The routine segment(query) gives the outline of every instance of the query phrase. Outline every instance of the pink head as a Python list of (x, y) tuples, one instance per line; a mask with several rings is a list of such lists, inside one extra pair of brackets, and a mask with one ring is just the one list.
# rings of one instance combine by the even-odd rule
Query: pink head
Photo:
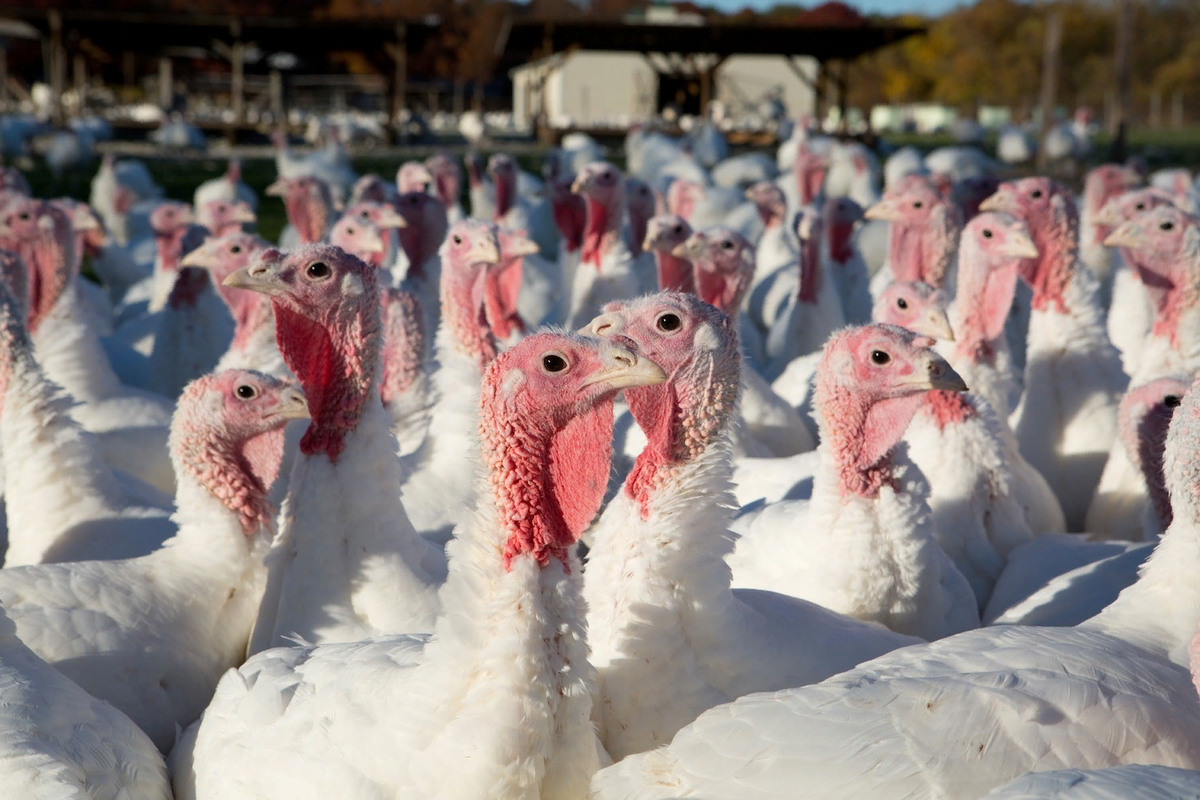
[(397, 189), (402, 194), (413, 192), (429, 192), (434, 186), (434, 177), (425, 164), (421, 162), (410, 161), (402, 164), (398, 170), (396, 178)]
[(456, 160), (444, 153), (438, 153), (426, 159), (425, 166), (432, 176), (434, 184), (434, 191), (445, 207), (449, 208), (459, 202), (462, 180), (462, 172)]
[(1033, 177), (1003, 183), (994, 195), (980, 205), (981, 210), (1004, 212), (1024, 221), (1039, 252), (1038, 259), (1023, 260), (1019, 268), (1021, 276), (1033, 289), (1033, 308), (1038, 309), (1052, 309), (1065, 313), (1066, 308), (1063, 293), (1072, 276), (1078, 250), (1078, 212), (1072, 195), (1064, 186), (1047, 177)]
[(546, 180), (549, 188), (552, 214), (556, 226), (563, 240), (563, 245), (568, 253), (578, 252), (582, 246), (587, 222), (587, 207), (583, 198), (572, 191), (573, 179), (569, 176), (564, 177), (553, 175)]
[(836, 331), (825, 346), (816, 376), (815, 403), (822, 438), (837, 469), (841, 495), (874, 498), (882, 486), (891, 482), (892, 472), (889, 457), (929, 390), (966, 391), (966, 385), (945, 360), (930, 349), (935, 341), (894, 326), (875, 324)]
[[(447, 326), (459, 351), (474, 359), (481, 371), (497, 354), (496, 338), (488, 317), (489, 295), (496, 285), (490, 274), (501, 262), (498, 227), (491, 223), (468, 218), (452, 226), (441, 248), (442, 268), (440, 288), (443, 324)], [(494, 299), (490, 302), (495, 309), (503, 306), (502, 301)]]
[(630, 226), (630, 250), (635, 256), (641, 253), (646, 234), (648, 221), (655, 215), (658, 203), (656, 195), (648, 184), (638, 178), (628, 178), (625, 183), (626, 201)]
[(1111, 231), (1122, 224), (1147, 211), (1166, 205), (1177, 205), (1174, 196), (1156, 187), (1147, 187), (1127, 192), (1109, 199), (1093, 217), (1093, 222)]
[(596, 162), (585, 166), (573, 182), (572, 191), (584, 198), (586, 209), (586, 224), (582, 246), (582, 261), (599, 268), (603, 255), (616, 240), (624, 217), (625, 205), (624, 181), (620, 172), (613, 166), (605, 162)]
[(782, 224), (786, 216), (787, 208), (786, 198), (782, 190), (772, 181), (761, 181), (748, 188), (745, 195), (755, 206), (760, 219), (765, 228), (770, 228)]
[(315, 176), (307, 175), (293, 178), (280, 177), (266, 189), (266, 194), (283, 198), (289, 222), (295, 227), (302, 243), (307, 244), (315, 243), (322, 240), (335, 212), (333, 196), (329, 186), (325, 181)]
[(651, 218), (648, 222), (643, 248), (655, 255), (658, 278), (658, 288), (663, 291), (695, 292), (694, 270), (692, 262), (686, 258), (679, 257), (674, 254), (677, 249), (686, 243), (693, 232), (691, 227), (686, 220), (676, 214), (664, 214)]
[(243, 224), (252, 224), (256, 222), (256, 215), (245, 201), (212, 200), (203, 204), (198, 211), (196, 221), (211, 232), (215, 236), (221, 236), (241, 230)]
[(538, 253), (538, 246), (522, 231), (516, 231), (505, 228), (498, 228), (498, 237), (500, 252), (500, 263), (488, 270), (485, 306), (487, 320), (495, 336), (502, 341), (507, 341), (515, 334), (524, 333), (526, 327), (519, 314), (518, 302), (523, 276), (524, 256)]
[(387, 250), (382, 231), (373, 221), (358, 215), (346, 215), (341, 218), (330, 231), (330, 243), (357, 257), (367, 264), (376, 268), (382, 267)]
[(70, 220), (74, 237), (74, 256), (73, 273), (80, 274), (84, 254), (96, 255), (107, 242), (107, 236), (100, 218), (88, 204), (69, 198), (57, 198), (50, 201), (53, 205), (65, 212)]
[(380, 332), (380, 303), (376, 269), (331, 244), (304, 245), (287, 254), (274, 249), (263, 250), (254, 263), (227, 276), (224, 285), (257, 291), (270, 296), (276, 320), (276, 338), (282, 356), (305, 390), (312, 421), (300, 444), (302, 453), (311, 456), (323, 452), (335, 464), (343, 447), (345, 436), (355, 429), (376, 383), (379, 364)]
[[(75, 254), (75, 236), (72, 223), (66, 212), (49, 202), (29, 199), (11, 206), (0, 224), (0, 246), (17, 253), (25, 267), (27, 295), (23, 299), (28, 311), (28, 330), (36, 333), (41, 322), (53, 307), (74, 276), (77, 262)], [(14, 285), (12, 290), (20, 290)]]
[(426, 278), (426, 264), (437, 251), (447, 234), (448, 223), (445, 206), (435, 197), (425, 192), (412, 192), (401, 195), (394, 205), (405, 223), (399, 230), (400, 242), (409, 261), (407, 277), (420, 280)]
[(888, 260), (896, 280), (913, 281), (920, 280), (940, 288), (945, 282), (946, 275), (954, 259), (957, 240), (962, 224), (958, 210), (950, 200), (939, 191), (927, 176), (911, 175), (863, 213), (867, 219), (882, 220), (890, 222)]
[(350, 194), (350, 205), (365, 202), (381, 203), (388, 202), (396, 190), (377, 174), (372, 173), (361, 176), (355, 183)]
[(852, 238), (855, 224), (863, 217), (864, 211), (855, 201), (846, 197), (827, 198), (823, 208), (824, 229), (830, 257), (835, 264), (842, 265), (848, 262), (855, 254)]
[(801, 205), (807, 205), (816, 202), (821, 194), (829, 167), (829, 160), (827, 155), (815, 152), (806, 144), (800, 143), (793, 167), (797, 180)]
[(674, 252), (675, 257), (687, 259), (693, 264), (693, 275), (697, 293), (703, 301), (717, 307), (727, 314), (735, 317), (745, 292), (749, 289), (755, 266), (755, 255), (753, 246), (740, 234), (729, 228), (717, 227), (701, 232), (694, 232), (683, 245), (678, 246)]
[(178, 234), (197, 221), (190, 205), (182, 202), (174, 201), (164, 201), (156, 206), (149, 216), (149, 222), (156, 238), (170, 237)]
[(703, 187), (692, 181), (685, 179), (676, 179), (670, 185), (667, 192), (666, 205), (668, 212), (675, 214), (689, 221), (694, 213), (697, 205), (704, 197), (705, 193)]
[(1022, 221), (1003, 213), (988, 211), (975, 216), (963, 230), (960, 240), (956, 313), (953, 324), (958, 342), (956, 350), (963, 358), (989, 362), (994, 355), (992, 343), (1001, 338), (1013, 301), (1019, 267), (1028, 260), (1037, 258), (1038, 252), (1026, 226)]
[(947, 314), (948, 300), (942, 291), (922, 282), (910, 282), (892, 281), (880, 295), (873, 306), (872, 321), (902, 327), (922, 336), (940, 340), (954, 341), (954, 337)]
[[(1085, 179), (1083, 195), (1084, 210), (1090, 217), (1100, 211), (1108, 201), (1141, 185), (1141, 176), (1134, 170), (1126, 166), (1108, 163), (1100, 165), (1089, 170)], [(1102, 225), (1095, 232), (1094, 244), (1101, 243), (1108, 232)]]
[(248, 536), (264, 530), (269, 537), (273, 532), (274, 509), (267, 495), (278, 474), (284, 450), (284, 427), (289, 420), (308, 418), (308, 412), (304, 396), (295, 386), (263, 374), (246, 370), (229, 370), (200, 377), (184, 388), (171, 423), (170, 447), (175, 468), (179, 473), (190, 475), (239, 518), (243, 532)]
[(380, 385), (381, 399), (386, 408), (413, 387), (422, 373), (426, 346), (424, 319), (418, 300), (414, 294), (400, 289), (388, 288), (383, 291), (382, 323), (383, 327), (382, 374)]
[(1156, 316), (1153, 328), (1154, 335), (1169, 337), (1173, 345), (1177, 343), (1181, 318), (1194, 313), (1200, 303), (1200, 220), (1171, 205), (1164, 205), (1141, 214), (1122, 224), (1105, 239), (1105, 244), (1126, 248), (1134, 252), (1137, 272), (1156, 308)]
[(220, 237), (210, 237), (199, 247), (188, 253), (180, 262), (183, 268), (198, 267), (207, 270), (216, 289), (230, 310), (236, 324), (233, 347), (243, 347), (255, 332), (264, 325), (273, 322), (271, 304), (267, 296), (261, 293), (234, 288), (223, 283), (230, 275), (247, 267), (258, 260), (260, 254), (271, 246), (256, 235), (239, 231)]
[(690, 294), (664, 292), (650, 296), (611, 304), (585, 330), (589, 334), (605, 338), (659, 364), (667, 374), (666, 383), (627, 391), (624, 396), (635, 419), (649, 440), (624, 484), (627, 495), (639, 503), (643, 516), (647, 516), (653, 495), (677, 470), (679, 466), (700, 455), (720, 437), (736, 408), (740, 389), (741, 357), (734, 320), (713, 306)]
[(518, 169), (515, 161), (509, 156), (505, 154), (495, 154), (489, 159), (487, 171), (493, 181), (495, 188), (495, 204), (494, 219), (499, 220), (509, 213), (516, 202), (517, 194)]
[(507, 570), (519, 559), (529, 558), (544, 568), (556, 561), (569, 570), (569, 553), (599, 509), (609, 476), (613, 419), (612, 402), (617, 391), (661, 382), (665, 376), (659, 366), (622, 348), (571, 334), (551, 332), (534, 334), (495, 358), (482, 377), (479, 423), (480, 442), (499, 521), (507, 536), (502, 559)]
[(1166, 377), (1127, 390), (1118, 409), (1118, 436), (1132, 462), (1141, 470), (1146, 481), (1152, 509), (1164, 530), (1170, 523), (1172, 518), (1171, 505), (1163, 470), (1163, 454), (1171, 419), (1189, 387), (1188, 379), (1180, 377)]

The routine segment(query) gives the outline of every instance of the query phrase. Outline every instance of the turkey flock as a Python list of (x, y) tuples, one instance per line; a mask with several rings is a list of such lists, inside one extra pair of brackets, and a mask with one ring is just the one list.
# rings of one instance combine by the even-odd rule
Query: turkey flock
[(259, 200), (233, 164), (186, 203), (166, 199), (141, 161), (104, 159), (87, 202), (33, 197), (20, 171), (0, 172), (0, 426), (5, 554), (0, 576), (0, 797), (108, 800), (408, 799), (1165, 798), (1200, 797), (1200, 388), (1200, 199), (1188, 172), (1109, 163), (1088, 171), (1080, 196), (1046, 176), (1001, 180), (997, 164), (971, 148), (895, 152), (882, 167), (867, 147), (801, 128), (775, 154), (699, 151), (647, 129), (628, 134), (621, 171), (590, 138), (568, 136), (535, 177), (506, 154), (405, 162), (394, 179), (356, 175), (340, 145), (298, 154), (277, 140), (278, 179), (265, 192), (284, 203), (289, 224), (276, 244), (253, 232)]

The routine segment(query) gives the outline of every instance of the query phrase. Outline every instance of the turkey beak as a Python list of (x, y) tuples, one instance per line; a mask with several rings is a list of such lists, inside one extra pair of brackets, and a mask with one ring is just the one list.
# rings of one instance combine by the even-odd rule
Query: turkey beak
[(510, 235), (507, 246), (503, 248), (505, 252), (509, 257), (521, 257), (536, 254), (541, 251), (535, 242), (526, 236), (522, 235)]
[(658, 231), (653, 227), (648, 227), (642, 245), (643, 251), (653, 251), (655, 247)]
[(885, 198), (867, 208), (864, 213), (865, 218), (872, 220), (889, 221), (901, 220), (900, 203), (896, 198)]
[(672, 251), (672, 255), (678, 258), (686, 259), (694, 262), (700, 259), (703, 253), (704, 238), (700, 233), (693, 233), (687, 240), (676, 247)]
[(403, 217), (391, 206), (386, 204), (379, 210), (376, 222), (382, 228), (402, 228), (407, 227), (407, 223)]
[(1016, 215), (1019, 210), (1008, 192), (1001, 190), (986, 198), (979, 206), (979, 211), (985, 211), (1002, 212)]
[(287, 184), (286, 179), (281, 177), (277, 179), (265, 189), (265, 194), (282, 198), (286, 196)]
[(1094, 219), (1095, 224), (1111, 228), (1119, 227), (1123, 221), (1115, 200), (1108, 200), (1102, 207), (1096, 215)]
[(476, 242), (467, 255), (467, 263), (499, 264), (501, 260), (499, 247), (495, 237), (490, 236), (482, 241)]
[(954, 391), (959, 392), (968, 391), (968, 386), (962, 378), (949, 364), (946, 360), (932, 351), (927, 351), (919, 363), (923, 363), (925, 369), (923, 374), (919, 367), (901, 383), (914, 389)]
[(1103, 243), (1105, 246), (1112, 247), (1139, 248), (1145, 245), (1145, 238), (1141, 224), (1135, 221), (1130, 221), (1122, 224), (1106, 237)]
[(207, 241), (205, 244), (190, 251), (182, 257), (179, 263), (181, 267), (209, 268)]
[(660, 366), (646, 358), (642, 358), (623, 348), (608, 345), (601, 350), (602, 368), (583, 383), (584, 388), (603, 384), (606, 390), (613, 391), (629, 388), (654, 385), (666, 380), (666, 374)]
[(102, 229), (97, 220), (90, 214), (78, 214), (72, 216), (72, 230), (76, 233), (85, 233)]
[(1030, 259), (1039, 257), (1039, 251), (1034, 243), (1024, 231), (1011, 229), (1007, 231), (1005, 243), (999, 249), (1002, 254), (1015, 258)]
[(233, 208), (233, 220), (239, 223), (250, 224), (256, 223), (257, 218), (255, 213), (246, 202), (237, 202)]
[(363, 231), (363, 244), (365, 251), (373, 253), (381, 253), (385, 252), (386, 248), (385, 244), (377, 229), (373, 227), (362, 226), (361, 230)]
[(276, 417), (286, 420), (305, 419), (312, 419), (305, 396), (300, 389), (293, 387), (288, 387), (281, 392)]
[(591, 173), (585, 171), (579, 174), (571, 184), (571, 191), (575, 194), (581, 194), (591, 188), (594, 183)]
[(233, 272), (224, 279), (223, 285), (234, 288), (249, 290), (269, 295), (278, 295), (283, 293), (283, 288), (278, 279), (276, 264), (261, 261)]
[(956, 340), (946, 310), (940, 307), (933, 307), (928, 310), (924, 321), (926, 330), (919, 332), (937, 339), (952, 342)]
[(598, 338), (609, 337), (620, 333), (625, 328), (625, 322), (622, 315), (612, 312), (607, 312), (599, 315), (577, 332), (581, 334)]
[(190, 225), (196, 222), (195, 216), (191, 208), (187, 207), (181, 212), (177, 218), (180, 224)]

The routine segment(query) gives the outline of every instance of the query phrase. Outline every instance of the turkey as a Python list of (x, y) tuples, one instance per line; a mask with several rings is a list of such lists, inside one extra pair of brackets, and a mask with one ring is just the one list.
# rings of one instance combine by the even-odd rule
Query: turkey
[(1006, 626), (983, 628), (927, 644), (897, 650), (815, 686), (747, 696), (704, 713), (663, 748), (626, 759), (594, 776), (592, 798), (675, 798), (689, 795), (744, 800), (779, 796), (779, 786), (803, 786), (807, 798), (930, 796), (974, 797), (1033, 770), (1098, 769), (1135, 762), (1200, 769), (1200, 701), (1188, 671), (1188, 650), (1200, 617), (1200, 584), (1195, 581), (1200, 523), (1195, 492), (1200, 474), (1196, 421), (1200, 416), (1200, 393), (1193, 385), (1172, 421), (1165, 460), (1175, 518), (1136, 582), (1099, 615), (1071, 629)]
[[(267, 195), (282, 198), (285, 204), (288, 220), (297, 244), (308, 244), (324, 241), (329, 229), (335, 221), (336, 206), (330, 185), (319, 177), (312, 175), (302, 175), (298, 177), (280, 177), (265, 189)], [(289, 232), (285, 230), (280, 242), (287, 238)]]
[(619, 389), (654, 384), (666, 377), (660, 368), (630, 352), (569, 334), (544, 333), (531, 336), (493, 361), (484, 375), (479, 409), (482, 468), (479, 475), (479, 508), (450, 543), (452, 568), (442, 593), (444, 610), (431, 637), (393, 637), (349, 644), (271, 650), (226, 676), (199, 725), (186, 733), (173, 755), (175, 793), (180, 800), (325, 798), (355, 787), (383, 797), (584, 797), (591, 776), (606, 759), (590, 719), (596, 674), (588, 663), (581, 568), (574, 546), (600, 506), (609, 466), (613, 398)]
[(144, 162), (136, 159), (123, 159), (118, 162), (112, 154), (105, 154), (101, 161), (101, 166), (92, 180), (89, 203), (102, 218), (105, 228), (111, 233), (117, 244), (124, 246), (130, 243), (129, 215), (139, 201), (151, 201), (161, 199), (164, 190), (154, 180)]
[(223, 283), (228, 276), (256, 261), (260, 253), (270, 247), (269, 243), (253, 234), (239, 232), (220, 237), (211, 237), (181, 260), (181, 267), (199, 267), (208, 271), (215, 289), (227, 306), (234, 321), (232, 341), (218, 363), (216, 370), (237, 369), (253, 370), (277, 377), (290, 377), (291, 373), (284, 362), (275, 339), (274, 319), (270, 300), (264, 295), (234, 288)]
[(283, 428), (288, 420), (307, 415), (303, 396), (287, 384), (260, 374), (234, 371), (204, 377), (188, 386), (172, 424), (171, 453), (179, 475), (176, 514), (178, 533), (159, 550), (136, 559), (25, 566), (0, 570), (0, 601), (24, 643), (83, 688), (129, 715), (162, 751), (170, 750), (178, 727), (188, 725), (203, 712), (222, 673), (242, 662), (265, 579), (263, 558), (274, 532), (274, 511), (266, 497), (283, 455)]
[(202, 268), (180, 266), (165, 307), (159, 314), (159, 324), (147, 362), (147, 376), (145, 388), (172, 399), (177, 398), (187, 383), (214, 369), (231, 344), (236, 327), (228, 308), (214, 288), (208, 272)]
[(677, 730), (710, 707), (750, 692), (773, 690), (815, 682), (895, 648), (921, 641), (825, 610), (815, 604), (771, 592), (730, 588), (730, 571), (723, 558), (734, 546), (727, 528), (731, 514), (729, 435), (738, 402), (741, 362), (733, 320), (692, 295), (664, 293), (612, 306), (589, 329), (660, 364), (670, 377), (664, 384), (625, 391), (626, 401), (649, 440), (616, 498), (608, 504), (594, 529), (584, 586), (592, 660), (598, 671), (600, 703), (596, 711), (604, 747), (617, 760), (668, 742)]
[(398, 198), (395, 206), (406, 223), (397, 230), (404, 255), (393, 268), (394, 276), (401, 279), (403, 287), (415, 294), (426, 316), (428, 330), (437, 331), (441, 317), (441, 305), (439, 301), (441, 266), (439, 250), (447, 235), (448, 224), (445, 206), (432, 195), (422, 192), (404, 194)]
[[(1155, 320), (1142, 352), (1140, 362), (1131, 377), (1131, 384), (1139, 385), (1159, 377), (1200, 373), (1200, 352), (1196, 352), (1196, 338), (1200, 331), (1200, 231), (1196, 220), (1172, 205), (1165, 205), (1144, 213), (1123, 224), (1107, 237), (1106, 242), (1134, 251), (1138, 272), (1155, 309)], [(1087, 531), (1109, 538), (1135, 539), (1141, 531), (1144, 508), (1147, 502), (1146, 485), (1127, 448), (1118, 440), (1113, 446), (1087, 515)]]
[(1200, 771), (1161, 766), (1137, 764), (1091, 770), (1079, 769), (1063, 769), (1031, 773), (998, 787), (986, 795), (983, 800), (1177, 800), (1181, 798), (1200, 796)]
[(30, 200), (17, 207), (1, 222), (0, 243), (11, 239), (27, 270), (29, 291), (28, 327), (40, 363), (48, 378), (68, 392), (78, 403), (70, 413), (84, 428), (98, 435), (103, 459), (113, 466), (143, 480), (171, 495), (174, 491), (174, 477), (166, 448), (167, 428), (174, 407), (166, 398), (121, 384), (101, 346), (94, 317), (86, 312), (75, 268), (74, 239), (66, 214), (51, 204)]
[(653, 217), (648, 221), (643, 247), (645, 251), (653, 254), (656, 263), (658, 288), (664, 291), (695, 292), (692, 262), (675, 254), (675, 250), (686, 243), (693, 233), (691, 226), (680, 216), (673, 214), (664, 214)]
[(443, 316), (436, 334), (437, 371), (433, 375), (429, 433), (418, 450), (404, 460), (409, 474), (401, 492), (405, 508), (417, 531), (443, 541), (456, 525), (468, 518), (476, 487), (468, 468), (476, 448), (476, 413), (480, 376), (499, 350), (487, 308), (503, 309), (504, 301), (494, 296), (499, 286), (493, 274), (502, 260), (497, 228), (492, 224), (470, 218), (454, 225), (440, 251), (442, 259), (441, 292)]
[(415, 295), (400, 289), (390, 288), (383, 291), (382, 325), (384, 333), (380, 385), (381, 400), (392, 419), (392, 429), (400, 445), (400, 453), (404, 455), (414, 452), (426, 436), (429, 421), (428, 406), (429, 382), (424, 362), (427, 349), (423, 315)]
[(1008, 213), (1026, 223), (1040, 257), (1020, 262), (1021, 277), (1033, 290), (1024, 381), (1025, 392), (1011, 419), (1023, 456), (1045, 477), (1061, 503), (1068, 530), (1084, 530), (1085, 516), (1116, 434), (1116, 409), (1127, 380), (1121, 368), (1119, 356), (1108, 340), (1098, 302), (1096, 281), (1078, 256), (1078, 215), (1073, 199), (1063, 186), (1047, 178), (1029, 178), (1004, 183), (980, 208)]
[(586, 221), (580, 262), (575, 272), (566, 327), (576, 329), (590, 321), (607, 302), (635, 296), (642, 290), (641, 281), (632, 256), (621, 235), (625, 214), (624, 182), (620, 172), (610, 164), (601, 162), (588, 165), (576, 177), (572, 190), (584, 198), (586, 205)]
[(896, 448), (913, 415), (924, 403), (928, 389), (964, 391), (967, 387), (943, 359), (928, 348), (934, 341), (888, 324), (840, 330), (826, 343), (816, 378), (816, 408), (820, 427), (819, 466), (812, 483), (811, 500), (777, 502), (738, 519), (733, 528), (742, 535), (729, 558), (735, 586), (764, 589), (801, 597), (856, 618), (884, 624), (894, 630), (932, 640), (979, 625), (977, 607), (969, 584), (938, 544), (927, 501), (927, 485), (913, 473), (903, 448)]
[(326, 148), (302, 155), (297, 155), (290, 150), (286, 135), (279, 131), (271, 135), (275, 150), (276, 170), (280, 180), (290, 181), (301, 177), (314, 177), (327, 186), (333, 203), (342, 203), (348, 198), (357, 179), (335, 129), (326, 130)]
[(1116, 250), (1103, 244), (1111, 230), (1096, 219), (1108, 201), (1136, 188), (1142, 182), (1139, 174), (1131, 168), (1115, 164), (1103, 164), (1088, 171), (1085, 180), (1080, 212), (1079, 245), (1080, 258), (1098, 280), (1100, 284), (1100, 303), (1103, 308), (1108, 308), (1112, 293), (1114, 276), (1119, 263), (1119, 255)]
[(250, 654), (281, 644), (296, 634), (311, 642), (352, 641), (373, 633), (430, 630), (438, 607), (437, 588), (446, 573), (442, 553), (415, 534), (396, 491), (403, 476), (388, 415), (381, 404), (379, 384), (380, 302), (377, 271), (331, 245), (308, 245), (287, 254), (269, 248), (255, 262), (225, 278), (225, 285), (260, 292), (271, 297), (280, 352), (305, 391), (312, 420), (301, 441), (281, 514), (281, 526), (267, 558), (267, 588), (249, 644)]
[(7, 797), (40, 798), (44, 797), (85, 798), (89, 800), (169, 800), (172, 796), (165, 763), (152, 742), (126, 715), (88, 693), (38, 657), (17, 636), (12, 621), (0, 609), (0, 743), (0, 793)]
[[(359, 220), (374, 227), (380, 239), (381, 248), (373, 265), (395, 273), (397, 264), (402, 258), (401, 229), (407, 226), (407, 222), (391, 203), (371, 201), (361, 201), (347, 207), (342, 217), (335, 226), (347, 221)], [(336, 244), (333, 239), (334, 231), (330, 232), (330, 242)], [(402, 257), (407, 261), (407, 256)]]
[(213, 199), (196, 206), (196, 222), (208, 230), (211, 235), (220, 236), (242, 230), (244, 225), (256, 223), (257, 218), (250, 205), (244, 201), (229, 201), (221, 199)]
[(210, 202), (219, 200), (231, 203), (241, 201), (253, 212), (258, 208), (258, 196), (251, 188), (241, 181), (241, 164), (239, 159), (230, 159), (225, 173), (221, 176), (201, 183), (194, 192), (192, 204), (198, 210)]
[(457, 161), (445, 153), (437, 153), (426, 159), (425, 165), (434, 179), (433, 190), (446, 208), (448, 222), (452, 224), (461, 220), (466, 216), (460, 200), (462, 173)]
[(1007, 125), (999, 133), (997, 139), (997, 156), (999, 160), (1007, 164), (1021, 164), (1031, 161), (1036, 153), (1036, 142), (1022, 127), (1014, 125)]
[(0, 425), (0, 442), (9, 456), (4, 481), (8, 543), (4, 561), (6, 568), (52, 561), (123, 558), (148, 554), (175, 534), (175, 526), (169, 519), (171, 500), (138, 481), (117, 473), (102, 460), (98, 443), (69, 416), (70, 399), (45, 377), (35, 358), (32, 344), (22, 324), (20, 307), (7, 290), (0, 288), (0, 333), (4, 338), (2, 358), (4, 392)]
[(919, 280), (939, 288), (952, 283), (951, 271), (955, 262), (957, 242), (963, 223), (955, 205), (939, 193), (926, 176), (914, 175), (905, 179), (894, 189), (890, 189), (880, 202), (866, 209), (865, 217), (870, 220), (882, 220), (890, 223), (887, 264), (872, 279), (873, 296), (893, 280), (912, 281)]

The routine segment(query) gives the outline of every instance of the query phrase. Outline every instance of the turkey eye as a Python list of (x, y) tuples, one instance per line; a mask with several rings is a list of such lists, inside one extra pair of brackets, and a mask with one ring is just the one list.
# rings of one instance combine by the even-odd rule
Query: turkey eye
[(889, 354), (881, 350), (873, 350), (871, 354), (871, 361), (877, 365), (886, 365), (890, 360)]
[(924, 206), (922, 201), (917, 201), (913, 203), (913, 208), (916, 209), (920, 209)]
[(545, 371), (549, 373), (555, 373), (563, 371), (567, 366), (567, 362), (562, 356), (555, 354), (548, 354), (542, 357), (542, 366)]
[(456, 245), (460, 245), (462, 244), (462, 240), (461, 236), (457, 235), (453, 235), (453, 243)]
[(324, 262), (318, 261), (308, 265), (306, 272), (309, 277), (315, 279), (323, 279), (330, 276), (330, 267)]
[(666, 332), (675, 331), (681, 327), (681, 320), (676, 314), (670, 313), (665, 313), (659, 317), (656, 324), (659, 330)]
[(1043, 196), (1042, 190), (1038, 189), (1031, 192), (1031, 198), (1035, 199), (1039, 199)]
[(907, 309), (908, 305), (907, 301), (903, 298), (899, 298), (897, 301), (897, 306), (901, 309)]
[(355, 229), (351, 227), (346, 229), (346, 233), (349, 235), (354, 235), (355, 233)]
[(1178, 407), (1181, 403), (1181, 398), (1176, 395), (1169, 395), (1164, 398), (1164, 405), (1169, 408)]
[(722, 242), (722, 248), (727, 250), (731, 250), (735, 247), (732, 241), (727, 240)]
[(238, 254), (238, 253), (242, 252), (242, 247), (239, 245), (232, 245), (230, 252), (234, 254)]
[(30, 219), (30, 215), (28, 212), (24, 212), (19, 215), (19, 218), (23, 221), (27, 221)]
[(682, 234), (682, 226), (676, 226), (674, 227), (673, 232), (676, 234)]
[(1174, 226), (1173, 222), (1168, 221), (1160, 224), (1160, 229), (1164, 231), (1169, 231), (1173, 230)]
[(236, 388), (237, 396), (243, 399), (250, 399), (256, 396), (256, 392), (252, 386), (246, 385), (241, 385)]
[(989, 229), (984, 229), (982, 232), (983, 237), (989, 239), (993, 237), (993, 232)]
[(1135, 209), (1138, 211), (1142, 211), (1146, 208), (1144, 203), (1138, 203), (1140, 204), (1136, 204)]

